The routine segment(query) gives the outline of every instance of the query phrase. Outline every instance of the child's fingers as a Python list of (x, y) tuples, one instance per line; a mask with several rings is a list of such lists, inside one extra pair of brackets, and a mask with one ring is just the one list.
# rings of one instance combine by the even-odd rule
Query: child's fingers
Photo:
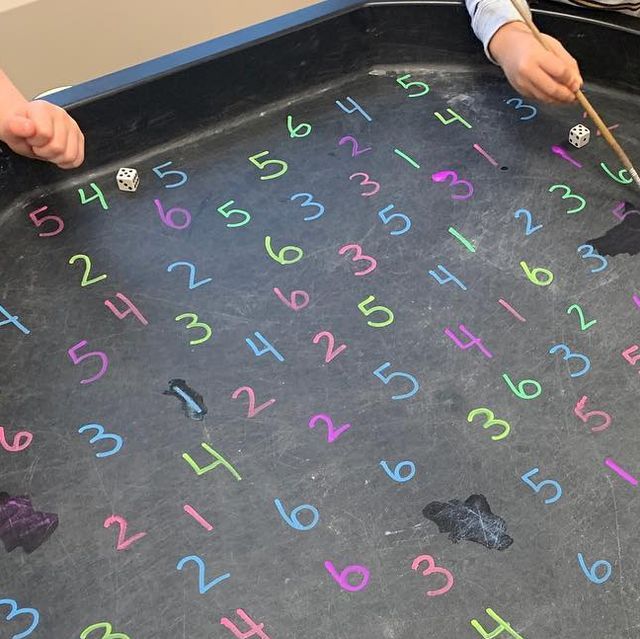
[(565, 59), (549, 51), (544, 51), (540, 56), (538, 61), (540, 66), (543, 70), (545, 72), (559, 83), (563, 84), (568, 87), (570, 83), (574, 78), (575, 74), (575, 70), (569, 65)]
[(12, 136), (21, 140), (32, 137), (36, 133), (35, 124), (28, 118), (21, 116), (12, 116), (7, 123), (7, 132)]
[(54, 116), (51, 104), (43, 101), (35, 101), (28, 104), (27, 109), (27, 116), (34, 124), (36, 129), (34, 135), (26, 141), (33, 147), (43, 147), (53, 138), (54, 132)]
[(578, 63), (575, 59), (564, 47), (558, 40), (549, 37), (545, 39), (548, 47), (549, 46), (555, 55), (564, 62), (571, 76), (568, 82), (566, 82), (570, 89), (575, 92), (583, 86), (583, 79), (580, 72)]
[(531, 74), (528, 79), (533, 88), (536, 90), (540, 97), (536, 96), (544, 102), (555, 103), (571, 103), (575, 101), (575, 94), (568, 88), (564, 85), (558, 82), (552, 77), (546, 73), (542, 67), (540, 67)]
[(66, 169), (74, 168), (79, 165), (78, 160), (80, 153), (80, 141), (78, 132), (74, 127), (69, 131), (65, 151), (62, 157), (57, 158), (56, 163), (59, 168)]

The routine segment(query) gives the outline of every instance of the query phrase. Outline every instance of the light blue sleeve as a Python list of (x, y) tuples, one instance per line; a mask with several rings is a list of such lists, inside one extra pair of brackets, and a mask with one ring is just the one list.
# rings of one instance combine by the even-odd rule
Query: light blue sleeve
[[(470, 14), (472, 27), (477, 37), (482, 41), (487, 55), (491, 60), (495, 62), (490, 56), (488, 48), (490, 41), (498, 29), (507, 23), (517, 21), (523, 22), (522, 18), (512, 4), (510, 0), (465, 0), (467, 9)], [(528, 9), (528, 5), (525, 0), (520, 0)]]

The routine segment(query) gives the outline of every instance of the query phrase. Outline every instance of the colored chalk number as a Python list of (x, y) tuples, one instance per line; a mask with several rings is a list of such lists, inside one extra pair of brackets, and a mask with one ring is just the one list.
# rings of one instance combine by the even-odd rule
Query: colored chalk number
[(344, 351), (347, 349), (347, 345), (343, 344), (335, 348), (335, 339), (332, 333), (328, 331), (322, 331), (314, 336), (312, 340), (314, 344), (319, 344), (325, 338), (327, 342), (325, 358), (325, 363), (329, 363)]
[(295, 125), (293, 118), (293, 116), (289, 115), (287, 117), (287, 128), (291, 139), (307, 137), (312, 131), (312, 125), (308, 123), (302, 123)]
[[(303, 504), (293, 509), (291, 513), (287, 513), (283, 503), (277, 497), (274, 501), (275, 506), (283, 520), (291, 527), (300, 531), (308, 531), (314, 528), (317, 524), (319, 520), (319, 512), (314, 506), (307, 504)], [(302, 524), (297, 514), (304, 511), (308, 511), (311, 516), (311, 521), (307, 524)]]
[(358, 304), (358, 308), (365, 317), (368, 317), (377, 312), (384, 313), (387, 317), (387, 319), (383, 321), (373, 322), (368, 319), (367, 323), (370, 327), (377, 328), (383, 328), (394, 322), (394, 313), (389, 308), (380, 305), (372, 307), (368, 306), (376, 300), (375, 296), (371, 295)]
[(29, 213), (29, 217), (35, 226), (39, 228), (49, 221), (55, 222), (57, 226), (54, 231), (42, 232), (37, 235), (40, 237), (52, 237), (57, 235), (63, 231), (64, 227), (64, 221), (58, 216), (48, 215), (37, 217), (42, 213), (49, 209), (47, 205)]
[(341, 437), (343, 433), (344, 433), (351, 428), (351, 424), (344, 424), (337, 428), (335, 428), (332, 418), (326, 414), (319, 414), (312, 417), (309, 421), (308, 426), (310, 429), (314, 429), (319, 422), (324, 422), (327, 430), (327, 442), (331, 444)]
[(80, 639), (87, 639), (94, 631), (99, 630), (103, 631), (101, 637), (97, 637), (94, 639), (130, 639), (129, 636), (123, 633), (113, 631), (112, 623), (107, 622), (98, 622), (84, 629), (80, 635)]
[(474, 192), (474, 188), (471, 182), (459, 179), (458, 173), (456, 171), (448, 170), (444, 170), (434, 173), (431, 177), (433, 182), (440, 183), (445, 183), (449, 180), (449, 186), (453, 189), (454, 187), (461, 186), (465, 187), (466, 192), (462, 193), (463, 192), (453, 193), (450, 199), (463, 201), (471, 198)]
[[(339, 572), (331, 561), (325, 561), (324, 566), (331, 576), (340, 586), (344, 590), (351, 592), (357, 592), (366, 588), (370, 578), (370, 572), (365, 566), (359, 565), (350, 565)], [(358, 575), (360, 578), (360, 583), (354, 586), (349, 580), (350, 575)]]
[[(607, 560), (598, 560), (588, 567), (582, 553), (578, 553), (577, 557), (580, 567), (587, 578), (594, 584), (601, 585), (610, 579), (612, 572), (612, 566)], [(604, 573), (602, 576), (598, 576), (598, 570), (600, 567), (604, 567)]]
[(408, 380), (412, 385), (412, 390), (406, 393), (392, 396), (392, 400), (402, 400), (411, 398), (417, 393), (420, 388), (420, 385), (414, 376), (405, 372), (392, 372), (388, 375), (382, 374), (391, 366), (391, 362), (385, 362), (373, 372), (373, 375), (382, 381), (386, 385), (390, 383), (393, 378), (400, 378)]
[(454, 332), (448, 327), (444, 329), (444, 334), (452, 340), (460, 349), (465, 350), (475, 347), (477, 347), (486, 358), (492, 358), (493, 354), (485, 347), (481, 339), (472, 334), (463, 324), (460, 324), (458, 328), (469, 341), (463, 343)]
[(201, 557), (194, 555), (186, 556), (179, 560), (176, 567), (178, 571), (182, 571), (184, 566), (190, 562), (195, 563), (198, 567), (198, 586), (200, 594), (204, 594), (223, 581), (231, 577), (230, 573), (223, 574), (208, 582), (206, 580), (206, 566)]
[(353, 108), (349, 110), (342, 101), (336, 100), (335, 102), (338, 107), (347, 114), (360, 113), (364, 119), (371, 123), (372, 117), (354, 100), (350, 96), (345, 99), (351, 104)]
[(307, 216), (302, 219), (305, 221), (313, 221), (320, 218), (324, 214), (325, 210), (324, 205), (318, 202), (314, 201), (314, 195), (309, 193), (298, 193), (290, 196), (290, 201), (295, 201), (299, 199), (304, 198), (304, 202), (300, 203), (301, 208), (311, 207), (315, 207), (318, 212), (314, 215)]
[(602, 419), (601, 423), (595, 426), (591, 427), (591, 432), (601, 432), (609, 428), (612, 422), (612, 416), (605, 412), (606, 411), (597, 410), (585, 412), (585, 408), (588, 401), (588, 396), (584, 395), (580, 400), (578, 400), (574, 408), (574, 413), (582, 422), (587, 423), (594, 417)]
[(434, 558), (430, 555), (421, 555), (414, 559), (411, 566), (412, 570), (417, 571), (422, 569), (422, 564), (427, 563), (428, 565), (426, 569), (422, 570), (422, 575), (426, 577), (433, 574), (438, 574), (446, 576), (447, 581), (446, 585), (439, 589), (427, 591), (426, 596), (433, 597), (443, 595), (450, 591), (454, 584), (454, 578), (451, 572), (444, 568), (436, 566)]
[(89, 186), (94, 192), (94, 195), (90, 197), (87, 197), (83, 188), (79, 188), (78, 192), (81, 204), (84, 205), (88, 204), (95, 200), (98, 200), (103, 210), (108, 210), (109, 207), (101, 190), (96, 184), (92, 182)]
[[(517, 386), (513, 382), (508, 374), (505, 373), (501, 376), (509, 388), (518, 398), (525, 400), (531, 400), (537, 398), (542, 392), (542, 387), (536, 380), (530, 379), (525, 379), (519, 382)], [(533, 386), (535, 390), (531, 393), (526, 393), (526, 386), (528, 385)]]
[(226, 224), (227, 228), (238, 228), (243, 226), (250, 222), (251, 218), (251, 214), (245, 210), (237, 208), (228, 209), (229, 206), (233, 206), (235, 204), (235, 200), (230, 200), (217, 208), (218, 213), (227, 219), (234, 215), (237, 215), (242, 217), (241, 221)]
[(484, 639), (496, 639), (506, 632), (514, 639), (525, 639), (513, 629), (509, 623), (501, 618), (498, 614), (494, 612), (491, 608), (487, 608), (485, 611), (489, 617), (499, 625), (494, 630), (490, 631), (486, 630), (476, 619), (473, 619), (469, 622), (476, 632)]
[(570, 315), (574, 310), (579, 317), (580, 323), (580, 330), (583, 332), (587, 331), (589, 328), (597, 323), (597, 320), (588, 321), (585, 319), (584, 312), (580, 305), (576, 304), (572, 304), (567, 310), (567, 314)]
[(592, 273), (597, 273), (601, 272), (607, 268), (608, 262), (606, 258), (596, 253), (593, 245), (585, 244), (578, 247), (577, 251), (582, 259), (594, 259), (600, 263), (600, 267), (591, 268), (590, 271)]
[(617, 174), (613, 174), (613, 173), (609, 168), (606, 163), (602, 162), (600, 166), (607, 175), (612, 179), (620, 184), (627, 185), (633, 183), (633, 178), (631, 178), (627, 169), (623, 169), (619, 170)]
[(172, 272), (176, 267), (181, 266), (186, 267), (189, 271), (189, 290), (194, 290), (194, 289), (211, 282), (213, 278), (206, 278), (196, 282), (196, 268), (194, 264), (190, 262), (184, 261), (177, 261), (167, 266), (167, 272)]
[(123, 439), (120, 435), (112, 433), (107, 433), (102, 425), (98, 424), (88, 424), (81, 426), (77, 431), (81, 434), (87, 431), (93, 430), (96, 434), (89, 439), (89, 443), (93, 444), (99, 441), (106, 440), (112, 440), (114, 443), (113, 447), (109, 450), (96, 453), (96, 458), (103, 458), (112, 456), (120, 451), (124, 444)]
[(270, 180), (279, 178), (288, 171), (288, 165), (286, 161), (275, 159), (268, 159), (261, 162), (261, 158), (269, 155), (270, 151), (267, 150), (254, 155), (249, 158), (249, 161), (255, 166), (262, 171), (266, 169), (270, 166), (279, 167), (278, 171), (265, 175), (260, 176), (260, 180)]
[(212, 328), (207, 324), (199, 321), (198, 315), (194, 313), (184, 313), (175, 317), (173, 321), (179, 322), (185, 319), (190, 319), (191, 321), (186, 325), (187, 330), (199, 329), (203, 331), (203, 335), (201, 338), (190, 340), (189, 344), (193, 346), (201, 344), (209, 340), (212, 335)]
[(19, 608), (17, 603), (14, 599), (4, 598), (0, 600), (0, 610), (6, 606), (10, 606), (10, 612), (3, 617), (8, 621), (12, 621), (15, 618), (24, 615), (30, 616), (32, 620), (30, 625), (23, 631), (17, 634), (12, 635), (9, 639), (24, 639), (33, 633), (33, 631), (38, 627), (40, 616), (38, 610), (31, 608)]
[(347, 244), (338, 249), (338, 254), (342, 256), (353, 251), (354, 255), (350, 257), (352, 262), (358, 262), (363, 261), (368, 263), (368, 267), (360, 271), (354, 272), (354, 276), (364, 276), (369, 274), (375, 270), (377, 266), (377, 261), (373, 258), (362, 253), (362, 247), (358, 244)]
[(521, 261), (520, 266), (529, 280), (535, 285), (543, 287), (549, 286), (554, 281), (554, 275), (550, 270), (543, 268), (530, 268), (525, 261)]
[(361, 177), (360, 186), (370, 186), (374, 187), (367, 192), (362, 192), (361, 195), (363, 197), (370, 197), (377, 194), (380, 191), (381, 187), (380, 183), (371, 179), (369, 174), (362, 172), (353, 173), (349, 178), (350, 181), (357, 177)]
[(148, 535), (146, 532), (140, 532), (130, 536), (128, 539), (126, 535), (128, 527), (128, 523), (126, 519), (119, 515), (111, 515), (105, 519), (103, 526), (106, 530), (114, 524), (118, 525), (119, 529), (116, 545), (116, 551), (122, 551), (126, 550), (130, 547), (137, 541)]
[(107, 372), (109, 364), (108, 356), (104, 352), (98, 351), (94, 351), (78, 355), (78, 351), (88, 345), (87, 340), (82, 340), (67, 351), (69, 357), (75, 366), (79, 365), (83, 361), (92, 357), (96, 357), (100, 359), (101, 363), (101, 367), (100, 371), (91, 377), (80, 381), (81, 384), (87, 384), (92, 383), (98, 380)]
[(254, 332), (254, 336), (263, 344), (264, 348), (261, 350), (251, 338), (245, 338), (245, 341), (253, 352), (255, 356), (260, 357), (268, 353), (270, 353), (281, 363), (285, 361), (285, 357), (259, 332)]
[[(264, 242), (266, 252), (272, 259), (282, 265), (289, 265), (297, 262), (304, 257), (304, 251), (299, 247), (291, 245), (282, 247), (277, 254), (273, 251), (272, 244), (272, 239), (270, 236), (266, 236)], [(287, 252), (291, 252), (295, 254), (295, 257), (289, 258), (285, 257)]]
[(241, 632), (237, 625), (229, 619), (225, 617), (220, 618), (220, 624), (227, 629), (238, 639), (249, 639), (256, 636), (259, 639), (271, 639), (264, 631), (264, 623), (257, 623), (242, 609), (240, 608), (236, 609), (236, 613), (245, 624), (247, 624), (248, 630), (245, 632)]
[(256, 406), (256, 398), (254, 390), (248, 386), (243, 386), (234, 391), (231, 397), (235, 400), (239, 398), (242, 393), (246, 393), (249, 400), (249, 404), (247, 414), (247, 418), (252, 418), (275, 403), (277, 399), (270, 399), (258, 406)]
[(527, 121), (535, 118), (538, 112), (537, 108), (529, 104), (525, 104), (521, 98), (516, 97), (505, 100), (506, 104), (511, 105), (515, 105), (514, 110), (529, 109), (529, 115), (522, 115), (519, 119), (522, 121)]
[(442, 114), (438, 112), (434, 112), (434, 116), (444, 125), (449, 125), (455, 122), (459, 122), (468, 129), (472, 129), (472, 125), (468, 123), (465, 119), (449, 107), (445, 110), (452, 116), (447, 120)]
[(453, 282), (460, 288), (466, 292), (467, 288), (464, 283), (452, 274), (442, 265), (438, 264), (436, 268), (442, 273), (448, 277), (442, 278), (436, 271), (432, 270), (428, 272), (430, 276), (434, 278), (441, 286), (449, 282)]
[(177, 188), (183, 185), (187, 182), (188, 178), (187, 174), (182, 171), (172, 169), (163, 171), (164, 168), (172, 165), (173, 161), (168, 161), (151, 169), (161, 181), (166, 177), (172, 175), (180, 176), (179, 181), (168, 184), (164, 184), (164, 187), (168, 189)]
[(525, 232), (525, 236), (528, 236), (543, 228), (542, 224), (536, 225), (538, 226), (533, 226), (533, 221), (532, 214), (526, 209), (519, 209), (514, 213), (514, 217), (516, 220), (523, 216), (525, 217), (526, 223)]
[(209, 446), (206, 442), (202, 442), (201, 447), (216, 460), (203, 468), (186, 452), (182, 454), (182, 457), (189, 465), (193, 469), (197, 476), (200, 476), (209, 472), (221, 465), (239, 482), (242, 478), (235, 468), (223, 457), (219, 453)]
[(358, 142), (355, 137), (351, 136), (344, 136), (339, 140), (338, 145), (342, 146), (346, 144), (351, 144), (352, 147), (351, 152), (351, 157), (356, 157), (372, 150), (372, 148), (368, 147), (360, 149)]
[(85, 263), (83, 275), (81, 281), (81, 287), (89, 286), (103, 280), (107, 279), (107, 274), (103, 274), (90, 278), (91, 270), (91, 260), (88, 255), (78, 254), (71, 257), (68, 262), (69, 265), (73, 265), (76, 261), (81, 260)]
[(390, 235), (395, 236), (402, 235), (410, 230), (412, 224), (410, 218), (403, 213), (397, 212), (387, 216), (387, 212), (392, 210), (396, 207), (392, 204), (378, 211), (378, 215), (385, 226), (390, 223), (395, 218), (401, 219), (404, 223), (404, 226), (389, 232)]
[(396, 82), (403, 88), (408, 90), (414, 87), (418, 87), (421, 91), (414, 93), (409, 93), (408, 96), (410, 98), (414, 98), (423, 96), (429, 93), (430, 89), (429, 85), (421, 81), (412, 81), (406, 82), (413, 76), (410, 74), (406, 74), (396, 78)]
[(481, 407), (470, 411), (467, 417), (467, 422), (472, 423), (477, 415), (484, 415), (486, 419), (483, 427), (485, 430), (494, 426), (498, 426), (502, 427), (502, 432), (491, 436), (492, 441), (500, 441), (506, 438), (510, 433), (511, 428), (510, 425), (507, 421), (500, 419), (495, 419), (494, 412), (487, 408)]
[(30, 334), (30, 330), (23, 325), (19, 320), (19, 318), (17, 315), (13, 315), (9, 312), (0, 304), (0, 313), (7, 319), (0, 321), (0, 327), (10, 324), (14, 326), (24, 334), (26, 335)]
[(4, 427), (0, 426), (0, 445), (5, 451), (13, 453), (21, 452), (27, 449), (33, 441), (33, 434), (27, 431), (20, 431), (15, 434), (11, 444), (6, 439)]
[(118, 291), (115, 295), (117, 299), (125, 304), (126, 310), (123, 311), (119, 310), (111, 300), (105, 300), (104, 304), (118, 319), (122, 320), (132, 314), (143, 326), (147, 326), (149, 322), (131, 300)]
[(559, 189), (564, 190), (564, 194), (562, 196), (562, 200), (577, 200), (580, 204), (574, 208), (566, 211), (566, 214), (569, 215), (576, 214), (582, 211), (586, 206), (586, 200), (581, 196), (574, 194), (569, 186), (562, 184), (556, 184), (551, 186), (548, 190), (548, 192), (552, 193)]
[(521, 476), (522, 481), (533, 489), (535, 493), (540, 493), (545, 486), (551, 486), (556, 490), (555, 495), (544, 499), (544, 503), (549, 505), (558, 501), (561, 497), (563, 493), (561, 486), (556, 480), (545, 479), (537, 483), (532, 480), (531, 477), (539, 472), (539, 468), (533, 468)]
[[(398, 483), (405, 483), (411, 480), (415, 476), (416, 470), (415, 464), (411, 461), (407, 460), (397, 463), (394, 469), (392, 471), (387, 461), (381, 460), (379, 464), (385, 472), (389, 478)], [(402, 472), (404, 468), (408, 468), (408, 473), (403, 476)]]
[[(163, 224), (172, 229), (177, 230), (184, 230), (189, 227), (192, 221), (192, 216), (189, 210), (184, 208), (176, 207), (171, 208), (165, 211), (160, 199), (155, 199), (154, 202), (159, 216)], [(175, 218), (178, 213), (182, 218), (182, 223), (178, 223)]]
[(563, 361), (568, 361), (577, 359), (583, 363), (583, 367), (578, 371), (571, 372), (569, 377), (575, 378), (583, 376), (590, 370), (591, 366), (590, 360), (586, 355), (572, 352), (566, 344), (558, 344), (549, 349), (549, 354), (554, 354), (558, 352), (564, 352)]
[[(288, 307), (295, 312), (302, 310), (310, 303), (310, 296), (306, 291), (300, 290), (295, 290), (290, 293), (288, 300), (279, 288), (275, 287), (273, 289), (274, 294)], [(300, 302), (296, 302), (299, 296), (303, 300)]]

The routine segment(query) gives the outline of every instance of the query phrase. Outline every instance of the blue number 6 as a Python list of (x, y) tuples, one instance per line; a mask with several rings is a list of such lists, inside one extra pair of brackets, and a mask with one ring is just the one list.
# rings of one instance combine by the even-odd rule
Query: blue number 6
[[(315, 507), (308, 504), (301, 505), (293, 509), (289, 515), (287, 513), (282, 502), (278, 499), (274, 499), (274, 503), (282, 519), (291, 527), (300, 531), (306, 531), (310, 530), (316, 526), (319, 520), (319, 512)], [(308, 510), (312, 515), (312, 520), (309, 524), (305, 525), (301, 523), (297, 515), (301, 510)]]
[[(593, 583), (600, 585), (606, 582), (610, 578), (612, 571), (612, 566), (607, 560), (598, 560), (589, 568), (586, 564), (583, 554), (578, 552), (577, 558), (581, 568), (586, 577)], [(601, 577), (597, 577), (597, 570), (599, 566), (605, 566), (605, 574)]]
[(0, 599), (0, 606), (6, 605), (10, 606), (11, 611), (5, 618), (8, 622), (19, 615), (28, 614), (32, 616), (33, 620), (30, 626), (24, 631), (18, 634), (13, 635), (10, 639), (23, 639), (30, 635), (35, 630), (39, 623), (39, 613), (36, 609), (30, 608), (18, 608), (17, 602), (12, 599)]

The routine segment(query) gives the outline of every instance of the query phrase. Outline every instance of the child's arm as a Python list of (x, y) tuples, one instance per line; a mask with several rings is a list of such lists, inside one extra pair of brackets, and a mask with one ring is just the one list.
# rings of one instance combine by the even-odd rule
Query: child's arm
[(8, 145), (15, 152), (28, 157), (49, 161), (64, 169), (76, 168), (84, 161), (84, 137), (77, 124), (63, 109), (45, 101), (28, 101), (13, 84), (7, 76), (0, 69), (0, 139)]
[(566, 103), (575, 101), (575, 92), (583, 85), (577, 62), (564, 48), (559, 41), (547, 35), (543, 36), (550, 51), (545, 50), (535, 38), (521, 18), (509, 0), (465, 0), (471, 17), (474, 31), (484, 45), (488, 55), (503, 68), (506, 76), (514, 88), (522, 94), (544, 102), (557, 103)]

